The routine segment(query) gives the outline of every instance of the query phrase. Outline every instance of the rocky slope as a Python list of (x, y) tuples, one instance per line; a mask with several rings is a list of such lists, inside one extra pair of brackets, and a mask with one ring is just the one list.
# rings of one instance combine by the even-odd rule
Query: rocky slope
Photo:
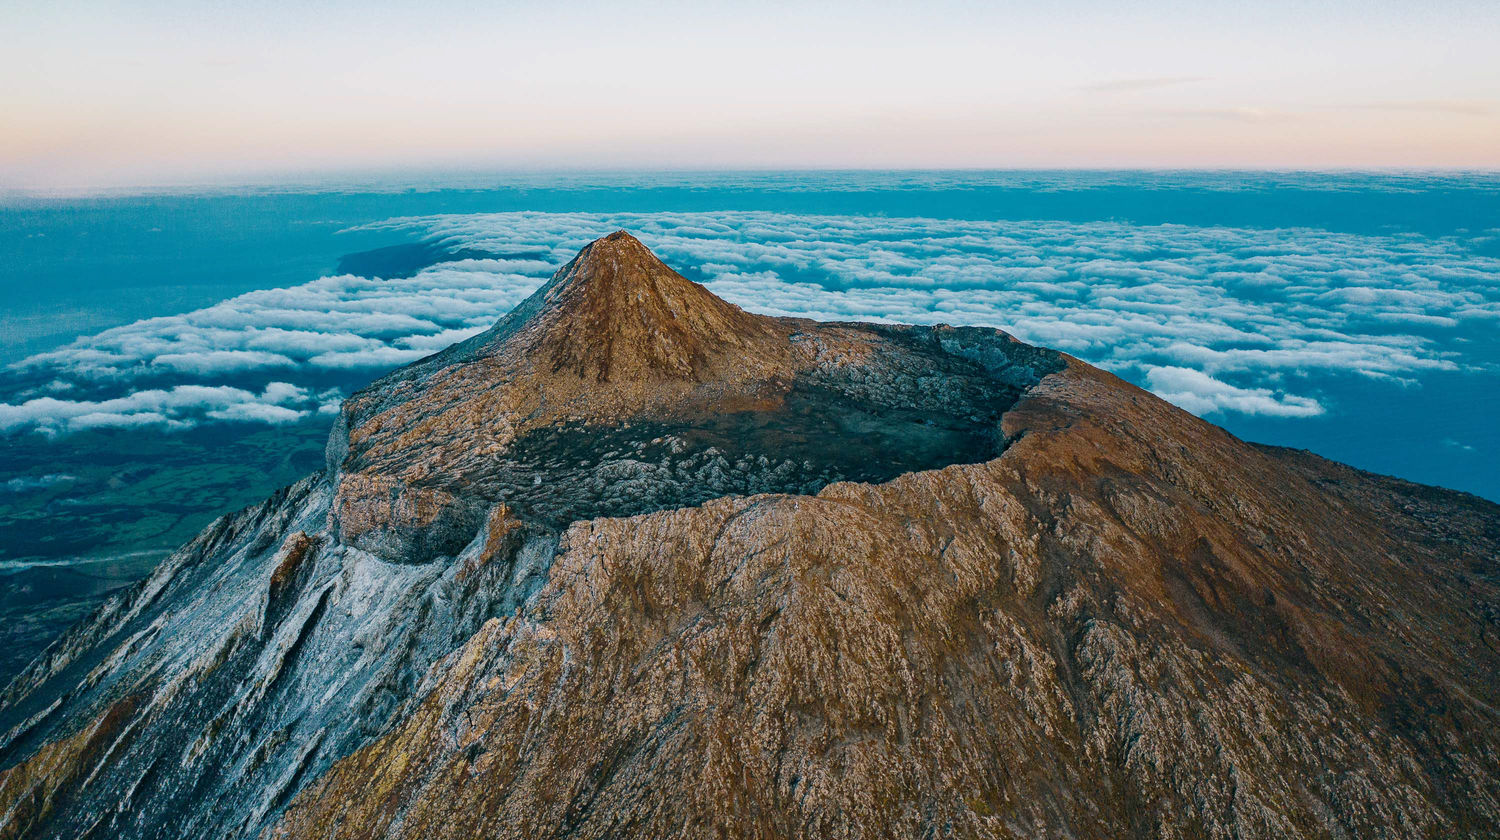
[(595, 242), (493, 330), (392, 375), (350, 400), (330, 441), (327, 470), (215, 525), (49, 650), (0, 700), (0, 837), (1486, 837), (1500, 832), (1500, 508), (1467, 496), (1363, 474), (1304, 453), (1254, 447), (1092, 367), (990, 330), (829, 324), (748, 315), (674, 273), (620, 232)]

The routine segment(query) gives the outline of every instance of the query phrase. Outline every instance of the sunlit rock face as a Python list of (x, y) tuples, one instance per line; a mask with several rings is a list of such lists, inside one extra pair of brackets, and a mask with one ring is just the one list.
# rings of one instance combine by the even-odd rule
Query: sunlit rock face
[(1500, 832), (1500, 508), (1469, 496), (1372, 476), (1302, 453), (1249, 445), (1099, 370), (990, 330), (819, 323), (750, 315), (679, 276), (623, 231), (596, 241), (492, 330), (384, 378), (350, 400), (329, 442), (328, 468), (256, 507), (224, 518), (47, 652), (4, 694), (0, 722), (0, 837), (518, 837), (1486, 837)]

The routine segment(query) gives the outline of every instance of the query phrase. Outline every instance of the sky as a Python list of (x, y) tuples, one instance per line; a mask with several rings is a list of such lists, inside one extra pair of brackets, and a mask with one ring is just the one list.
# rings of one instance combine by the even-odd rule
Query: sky
[(41, 2), (10, 0), (0, 5), (0, 187), (36, 189), (274, 178), (288, 173), (439, 168), (1235, 168), (1500, 168), (1500, 3), (1463, 0), (1424, 2), (1267, 2), (1017, 3), (944, 0), (923, 3), (679, 2), (600, 3), (192, 2), (185, 0)]

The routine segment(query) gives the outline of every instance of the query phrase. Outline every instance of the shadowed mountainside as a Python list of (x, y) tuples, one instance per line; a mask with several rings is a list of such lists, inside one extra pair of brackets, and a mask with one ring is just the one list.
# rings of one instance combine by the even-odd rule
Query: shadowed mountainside
[(623, 231), (595, 242), (492, 330), (384, 378), (349, 401), (329, 443), (327, 470), (216, 524), (46, 652), (0, 700), (0, 837), (1140, 837), (1485, 837), (1500, 832), (1500, 681), (1500, 508), (1469, 496), (1372, 476), (1303, 453), (1249, 445), (1089, 365), (989, 330), (820, 323), (749, 315), (679, 276)]

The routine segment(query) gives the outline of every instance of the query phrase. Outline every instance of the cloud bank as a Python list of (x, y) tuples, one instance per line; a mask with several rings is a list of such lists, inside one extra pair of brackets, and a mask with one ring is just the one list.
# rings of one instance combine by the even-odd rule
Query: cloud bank
[(1197, 370), (1179, 367), (1153, 367), (1147, 371), (1146, 378), (1151, 390), (1163, 398), (1195, 414), (1206, 414), (1218, 411), (1229, 411), (1287, 417), (1300, 417), (1313, 416), (1323, 413), (1323, 407), (1314, 399), (1296, 396), (1277, 396), (1269, 389), (1260, 388), (1252, 389), (1238, 388)]
[[(507, 213), (393, 219), (369, 228), (521, 258), (442, 263), (403, 280), (328, 276), (301, 286), (248, 293), (198, 311), (124, 325), (20, 362), (12, 374), (50, 383), (0, 405), (0, 430), (35, 429), (52, 434), (101, 426), (154, 425), (176, 427), (214, 420), (283, 423), (332, 409), (343, 392), (387, 369), (410, 362), (485, 329), (536, 288), (587, 241), (620, 227), (635, 231), (670, 264), (750, 311), (828, 319), (989, 325), (1114, 370), (1194, 413), (1308, 417), (1325, 411), (1325, 400), (1308, 390), (1318, 377), (1350, 374), (1407, 382), (1431, 373), (1492, 366), (1475, 348), (1500, 327), (1500, 259), (1473, 253), (1460, 241), (1411, 235), (1365, 236), (1304, 229), (1260, 229), (1035, 221), (979, 221), (736, 212), (675, 214)], [(260, 393), (221, 383), (254, 381)]]
[(66, 432), (111, 427), (164, 426), (170, 428), (187, 428), (204, 418), (218, 420), (246, 420), (275, 424), (298, 421), (321, 407), (307, 389), (282, 382), (272, 382), (259, 394), (243, 389), (225, 386), (180, 385), (167, 390), (157, 389), (135, 391), (121, 397), (103, 400), (63, 400), (50, 397), (33, 398), (18, 404), (0, 404), (0, 432), (30, 428), (50, 436)]

